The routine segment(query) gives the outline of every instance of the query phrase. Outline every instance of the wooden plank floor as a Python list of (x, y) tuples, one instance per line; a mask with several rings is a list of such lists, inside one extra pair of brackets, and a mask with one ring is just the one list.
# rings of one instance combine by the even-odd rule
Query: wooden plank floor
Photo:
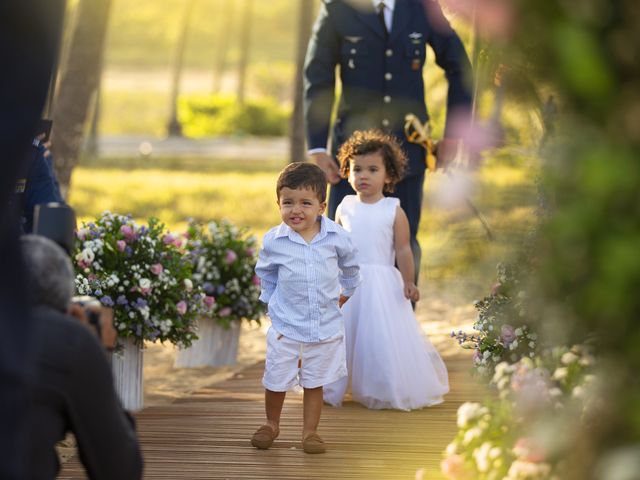
[[(198, 391), (167, 406), (146, 408), (137, 415), (138, 430), (144, 454), (145, 479), (414, 479), (417, 469), (424, 469), (424, 480), (442, 479), (439, 468), (442, 452), (456, 432), (455, 420), (457, 408), (465, 401), (480, 400), (485, 392), (470, 376), (470, 356), (462, 354), (445, 359), (450, 373), (451, 391), (444, 404), (423, 410), (410, 412), (369, 410), (353, 402), (346, 402), (342, 408), (324, 407), (319, 431), (327, 443), (330, 451), (323, 455), (307, 455), (301, 449), (300, 440), (302, 425), (302, 396), (293, 392), (288, 395), (282, 417), (281, 433), (271, 449), (263, 451), (252, 448), (248, 439), (264, 419), (263, 392), (260, 382), (263, 364), (259, 363), (244, 370), (228, 380)], [(65, 464), (60, 479), (85, 479), (82, 464), (75, 458)]]

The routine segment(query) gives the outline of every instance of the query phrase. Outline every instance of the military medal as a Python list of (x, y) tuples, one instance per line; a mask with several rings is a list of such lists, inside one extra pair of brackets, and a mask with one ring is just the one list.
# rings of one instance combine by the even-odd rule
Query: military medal
[(25, 192), (27, 180), (25, 179), (19, 179), (16, 184), (15, 191), (15, 193), (23, 193)]
[(421, 66), (421, 60), (418, 58), (416, 58), (412, 60), (411, 67), (413, 71), (417, 71), (420, 70)]

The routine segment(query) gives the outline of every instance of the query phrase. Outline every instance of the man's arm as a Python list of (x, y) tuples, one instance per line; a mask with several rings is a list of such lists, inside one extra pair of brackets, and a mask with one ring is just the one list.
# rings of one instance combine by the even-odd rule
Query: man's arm
[(327, 7), (323, 1), (311, 36), (305, 60), (304, 77), (305, 120), (309, 153), (312, 160), (324, 171), (328, 181), (336, 184), (340, 179), (336, 161), (327, 153), (331, 114), (335, 97), (335, 72), (339, 59), (340, 39), (332, 24)]
[(78, 332), (75, 361), (70, 374), (68, 391), (70, 404), (69, 414), (73, 432), (76, 436), (81, 459), (90, 479), (137, 479), (142, 477), (142, 458), (132, 418), (128, 416), (121, 406), (115, 391), (110, 367), (103, 349), (93, 334), (87, 329), (82, 328)]

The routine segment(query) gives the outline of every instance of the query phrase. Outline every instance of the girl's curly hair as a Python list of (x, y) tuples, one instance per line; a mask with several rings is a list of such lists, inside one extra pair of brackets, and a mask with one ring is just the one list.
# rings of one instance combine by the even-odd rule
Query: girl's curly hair
[(407, 158), (397, 139), (391, 135), (386, 134), (378, 130), (355, 131), (348, 140), (340, 146), (337, 157), (340, 163), (340, 173), (343, 178), (348, 178), (350, 171), (350, 162), (355, 156), (376, 153), (380, 153), (382, 157), (389, 183), (385, 183), (384, 192), (390, 193), (394, 191), (397, 184), (403, 179), (407, 163)]

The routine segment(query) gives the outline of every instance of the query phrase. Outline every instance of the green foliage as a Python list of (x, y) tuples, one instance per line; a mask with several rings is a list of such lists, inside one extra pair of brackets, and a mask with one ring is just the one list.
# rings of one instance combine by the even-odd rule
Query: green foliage
[(273, 101), (268, 99), (248, 100), (243, 104), (239, 104), (233, 96), (212, 96), (194, 95), (181, 98), (179, 104), (179, 116), (185, 135), (196, 138), (219, 135), (246, 134), (260, 136), (281, 136), (285, 134), (287, 127), (288, 113)]

